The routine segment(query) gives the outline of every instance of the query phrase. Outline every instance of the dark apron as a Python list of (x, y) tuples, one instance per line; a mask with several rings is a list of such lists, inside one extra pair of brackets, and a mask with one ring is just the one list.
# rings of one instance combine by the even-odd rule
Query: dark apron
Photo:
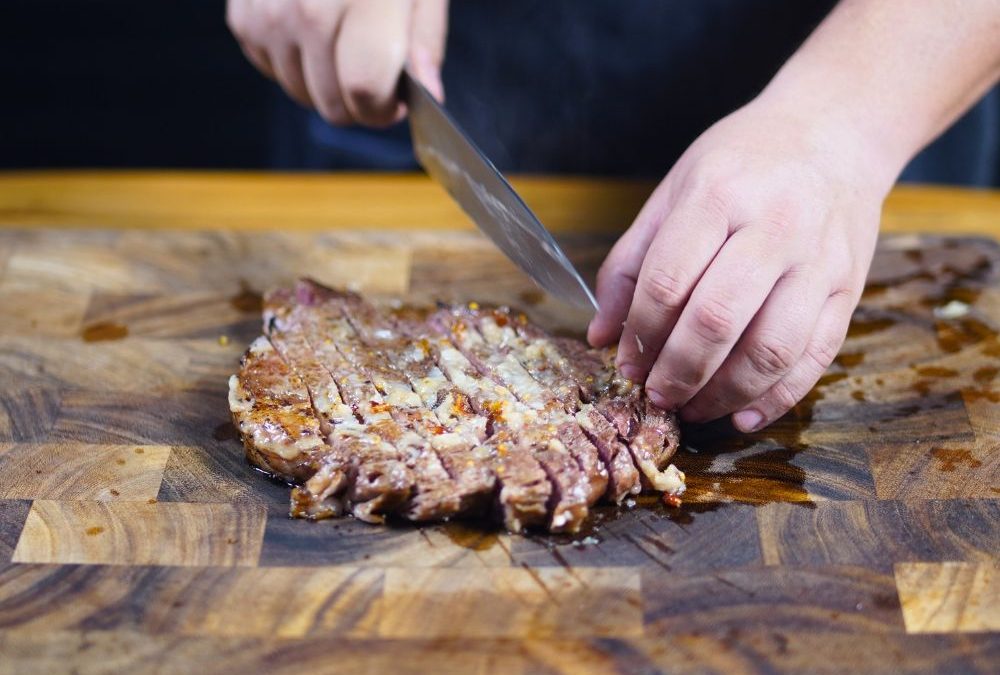
[[(585, 2), (566, 0), (457, 0), (451, 4), (451, 26), (444, 75), (448, 109), (490, 158), (505, 171), (661, 177), (689, 144), (712, 123), (752, 99), (836, 3), (832, 0), (589, 0)], [(282, 168), (406, 170), (415, 167), (405, 123), (384, 131), (333, 128), (283, 99), (277, 114), (274, 160)], [(1000, 180), (1000, 95), (996, 89), (906, 169), (903, 179), (986, 185)]]

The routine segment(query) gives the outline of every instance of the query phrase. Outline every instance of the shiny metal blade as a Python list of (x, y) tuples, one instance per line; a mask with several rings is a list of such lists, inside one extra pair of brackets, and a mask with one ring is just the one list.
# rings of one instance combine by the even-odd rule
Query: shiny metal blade
[(592, 292), (554, 239), (496, 168), (478, 149), (423, 86), (404, 71), (401, 83), (402, 92), (407, 104), (414, 147), (418, 160), (428, 173), (439, 182), (488, 237), (541, 287), (556, 297), (581, 307), (597, 309), (597, 302)]

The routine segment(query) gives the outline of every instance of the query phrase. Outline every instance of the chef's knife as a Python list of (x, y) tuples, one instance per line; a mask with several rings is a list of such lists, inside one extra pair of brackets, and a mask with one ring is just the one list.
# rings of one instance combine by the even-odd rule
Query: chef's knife
[(493, 164), (473, 143), (429, 92), (405, 70), (401, 78), (401, 93), (407, 104), (414, 149), (419, 162), (432, 177), (439, 182), (488, 237), (541, 287), (556, 297), (581, 307), (597, 309), (597, 302), (592, 292), (554, 239)]

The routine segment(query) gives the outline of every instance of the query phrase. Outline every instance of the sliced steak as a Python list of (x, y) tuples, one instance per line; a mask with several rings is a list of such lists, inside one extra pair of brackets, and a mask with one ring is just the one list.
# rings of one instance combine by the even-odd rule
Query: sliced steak
[[(328, 410), (314, 401), (317, 411), (328, 424), (326, 437), (332, 452), (324, 459), (324, 466), (315, 479), (329, 477), (334, 487), (324, 482), (307, 484), (305, 492), (297, 495), (299, 507), (314, 502), (306, 512), (315, 518), (326, 514), (319, 505), (338, 495), (343, 483), (354, 516), (373, 522), (380, 522), (385, 514), (392, 512), (410, 496), (415, 477), (401, 452), (385, 434), (378, 433), (380, 418), (364, 419), (361, 415), (367, 410), (359, 399), (364, 397), (363, 384), (355, 370), (344, 363), (335, 349), (332, 356), (319, 352), (309, 338), (313, 319), (309, 312), (290, 302), (290, 298), (275, 295), (268, 298), (266, 327), (271, 342), (277, 346), (293, 370), (306, 372), (316, 391), (334, 389), (339, 393)], [(340, 477), (346, 474), (346, 483)]]
[(593, 403), (605, 418), (613, 424), (619, 436), (626, 443), (645, 484), (659, 491), (679, 495), (684, 489), (684, 476), (669, 461), (679, 446), (679, 430), (675, 415), (658, 408), (647, 399), (641, 387), (621, 376), (614, 367), (614, 354), (607, 350), (591, 350), (573, 340), (555, 339), (553, 343), (577, 374), (576, 380), (587, 383), (582, 389), (582, 396)]
[(500, 481), (499, 502), (504, 523), (509, 530), (517, 532), (529, 526), (549, 523), (549, 504), (553, 494), (553, 488), (529, 441), (519, 436), (517, 432), (520, 418), (517, 414), (509, 415), (511, 406), (516, 400), (510, 392), (492, 382), (484, 379), (475, 367), (441, 330), (431, 327), (427, 317), (419, 313), (400, 311), (395, 313), (396, 327), (425, 349), (438, 368), (450, 381), (461, 396), (456, 402), (461, 407), (468, 406), (471, 411), (485, 419), (488, 437), (484, 443), (484, 460), (489, 462), (493, 471)]
[(229, 378), (229, 404), (235, 426), (241, 435), (249, 460), (255, 465), (271, 475), (293, 482), (305, 481), (316, 472), (316, 464), (326, 450), (322, 431), (304, 384), (285, 364), (266, 338), (260, 336), (250, 346), (242, 358), (238, 374)]
[(491, 347), (478, 332), (475, 325), (477, 314), (472, 310), (439, 310), (429, 321), (431, 326), (438, 329), (440, 335), (449, 339), (476, 368), (479, 373), (496, 383), (496, 404), (501, 406), (498, 417), (517, 438), (530, 445), (533, 454), (547, 474), (554, 488), (550, 506), (551, 518), (550, 529), (554, 531), (577, 531), (587, 515), (592, 493), (591, 478), (583, 472), (564, 440), (569, 440), (569, 435), (560, 435), (560, 428), (577, 426), (554, 397), (547, 394), (511, 353)]
[(675, 417), (650, 405), (640, 388), (619, 377), (613, 366), (613, 353), (553, 337), (505, 309), (481, 309), (477, 306), (381, 309), (355, 294), (339, 292), (304, 279), (293, 289), (272, 291), (265, 300), (265, 335), (252, 344), (230, 382), (230, 407), (252, 463), (293, 483), (292, 515), (315, 518), (349, 514), (374, 523), (391, 514), (419, 522), (494, 511), (512, 532), (539, 526), (554, 531), (577, 531), (599, 498), (617, 502), (645, 486), (680, 495), (684, 476), (668, 463), (679, 442)]
[(517, 353), (533, 376), (557, 397), (569, 412), (573, 413), (580, 427), (596, 448), (608, 474), (607, 498), (618, 504), (628, 495), (638, 494), (641, 489), (640, 476), (628, 448), (619, 437), (617, 430), (605, 415), (594, 404), (595, 399), (592, 393), (594, 376), (573, 361), (557, 347), (554, 339), (540, 329), (530, 324), (523, 315), (511, 316), (509, 312), (496, 310), (480, 320), (480, 329), (487, 335), (492, 334), (494, 342), (517, 345)]
[(485, 511), (492, 501), (496, 478), (489, 466), (481, 461), (483, 453), (482, 443), (485, 438), (485, 418), (475, 415), (469, 407), (455, 404), (460, 394), (429, 358), (429, 353), (399, 332), (385, 316), (356, 294), (334, 292), (310, 282), (299, 282), (299, 294), (330, 303), (339, 308), (354, 332), (348, 349), (356, 363), (361, 364), (391, 409), (394, 419), (415, 429), (427, 440), (450, 481), (441, 483), (441, 487), (458, 501), (457, 510), (466, 515)]

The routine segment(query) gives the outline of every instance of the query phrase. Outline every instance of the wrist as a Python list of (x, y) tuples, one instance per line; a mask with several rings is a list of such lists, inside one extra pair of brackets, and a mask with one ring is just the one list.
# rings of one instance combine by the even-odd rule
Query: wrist
[(751, 104), (767, 114), (776, 116), (786, 125), (805, 137), (810, 148), (835, 170), (845, 171), (855, 182), (864, 181), (866, 185), (887, 194), (919, 145), (913, 143), (907, 130), (892, 122), (891, 114), (883, 110), (880, 115), (876, 107), (857, 95), (837, 94), (825, 87), (806, 86), (777, 76)]

